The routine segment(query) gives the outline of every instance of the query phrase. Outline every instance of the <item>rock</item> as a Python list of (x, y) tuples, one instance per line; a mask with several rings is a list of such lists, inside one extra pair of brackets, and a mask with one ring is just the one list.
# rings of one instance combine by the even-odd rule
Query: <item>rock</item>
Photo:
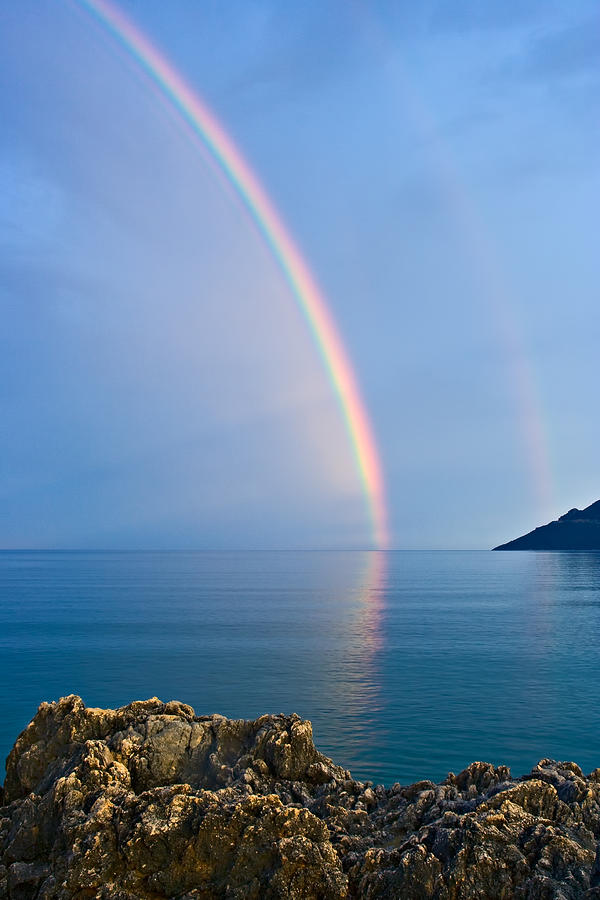
[(600, 500), (581, 510), (574, 508), (563, 515), (557, 520), (541, 526), (522, 536), (494, 548), (499, 551), (516, 550), (571, 551), (595, 551), (600, 550)]
[(267, 715), (253, 721), (229, 720), (221, 716), (196, 716), (188, 705), (151, 699), (114, 710), (88, 709), (80, 698), (73, 696), (42, 706), (9, 755), (0, 809), (0, 898), (46, 900), (196, 898), (432, 898), (447, 900), (478, 898), (591, 898), (600, 896), (600, 865), (596, 862), (600, 828), (600, 776), (597, 769), (587, 778), (574, 763), (541, 760), (528, 776), (514, 780), (506, 767), (477, 762), (440, 784), (427, 781), (389, 788), (360, 783), (314, 748), (311, 725), (297, 716)]

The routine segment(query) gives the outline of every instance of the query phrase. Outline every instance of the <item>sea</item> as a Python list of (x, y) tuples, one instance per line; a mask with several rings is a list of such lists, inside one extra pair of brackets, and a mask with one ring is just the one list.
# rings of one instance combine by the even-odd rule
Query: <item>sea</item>
[(587, 772), (600, 765), (600, 554), (494, 552), (33, 552), (0, 552), (0, 758), (5, 756), (40, 704), (75, 692), (90, 706), (116, 707), (141, 698), (177, 699), (192, 705), (198, 714), (220, 713), (235, 718), (253, 718), (265, 713), (296, 713), (312, 721), (316, 746), (359, 779), (388, 784), (426, 779), (440, 780), (477, 759), (510, 766), (514, 775), (526, 774), (541, 757), (575, 761)]

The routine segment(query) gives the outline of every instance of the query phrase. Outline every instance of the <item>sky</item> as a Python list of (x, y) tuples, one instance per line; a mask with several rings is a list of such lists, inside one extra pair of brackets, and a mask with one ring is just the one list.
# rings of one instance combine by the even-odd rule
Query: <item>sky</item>
[[(600, 138), (600, 10), (595, 2), (432, 0), (409, 2), (230, 0), (123, 0), (119, 5), (208, 104), (262, 183), (322, 289), (359, 383), (381, 459), (392, 548), (489, 548), (600, 496), (598, 386)], [(373, 531), (351, 444), (327, 370), (281, 270), (222, 173), (129, 56), (76, 0), (11, 0), (0, 7), (0, 504), (0, 548), (239, 549), (372, 547)]]

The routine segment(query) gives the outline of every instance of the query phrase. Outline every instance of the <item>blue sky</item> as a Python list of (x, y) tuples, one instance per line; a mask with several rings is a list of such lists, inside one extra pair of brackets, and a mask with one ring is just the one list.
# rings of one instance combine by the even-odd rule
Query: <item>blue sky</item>
[[(600, 256), (598, 252), (600, 65), (597, 4), (540, 2), (306, 3), (129, 0), (122, 6), (205, 98), (258, 174), (322, 285), (356, 370), (375, 430), (385, 473), (393, 543), (397, 547), (488, 547), (600, 495), (596, 401)], [(71, 0), (21, 0), (3, 5), (0, 14), (0, 298), (2, 309), (0, 376), (2, 413), (0, 545), (7, 547), (368, 547), (371, 533), (347, 438), (326, 374), (277, 267), (236, 200), (129, 60)]]

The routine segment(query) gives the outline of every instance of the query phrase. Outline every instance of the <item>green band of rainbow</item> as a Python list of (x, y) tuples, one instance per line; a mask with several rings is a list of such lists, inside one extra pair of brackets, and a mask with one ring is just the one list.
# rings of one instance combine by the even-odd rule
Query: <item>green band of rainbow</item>
[(349, 359), (321, 291), (275, 208), (250, 167), (212, 112), (140, 30), (109, 0), (75, 0), (78, 4), (92, 14), (138, 63), (208, 149), (242, 200), (279, 266), (308, 325), (328, 373), (341, 408), (369, 510), (375, 545), (385, 547), (388, 541), (387, 520), (381, 467), (372, 428)]

